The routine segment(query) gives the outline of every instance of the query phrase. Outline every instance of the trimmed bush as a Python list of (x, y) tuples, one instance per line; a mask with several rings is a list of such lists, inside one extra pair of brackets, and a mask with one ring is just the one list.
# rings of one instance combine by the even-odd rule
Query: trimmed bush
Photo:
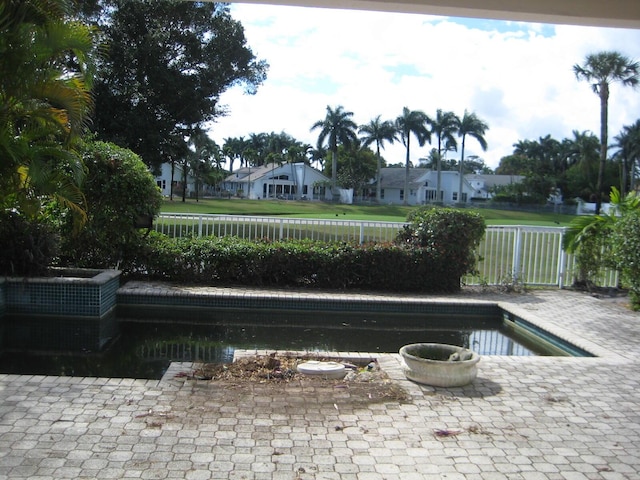
[(132, 259), (132, 252), (138, 252), (142, 246), (144, 232), (135, 227), (136, 220), (142, 216), (154, 217), (159, 213), (161, 204), (161, 195), (153, 177), (141, 159), (131, 151), (109, 143), (99, 142), (86, 142), (82, 148), (82, 157), (88, 171), (82, 188), (86, 198), (87, 210), (87, 222), (79, 233), (74, 231), (70, 221), (63, 224), (63, 237), (61, 263), (68, 266), (98, 268), (118, 268), (125, 258)]
[(632, 308), (635, 310), (640, 310), (640, 211), (636, 210), (627, 213), (618, 219), (613, 230), (614, 232), (611, 238), (612, 250), (612, 257), (619, 272), (621, 273), (624, 284), (629, 287)]
[(329, 243), (305, 240), (271, 241), (264, 240), (255, 242), (234, 237), (214, 237), (173, 239), (153, 232), (129, 257), (125, 258), (121, 266), (128, 277), (214, 285), (234, 285), (284, 287), (308, 287), (332, 289), (363, 289), (383, 291), (454, 291), (460, 289), (460, 277), (455, 270), (450, 268), (450, 259), (431, 250), (402, 244), (371, 244)]
[(443, 271), (439, 274), (446, 278), (455, 278), (459, 279), (464, 275), (473, 273), (478, 260), (475, 252), (485, 234), (485, 225), (483, 217), (478, 213), (447, 208), (431, 207), (422, 207), (410, 213), (407, 219), (410, 224), (404, 227), (397, 237), (396, 242), (413, 248), (426, 250), (438, 265), (442, 265)]

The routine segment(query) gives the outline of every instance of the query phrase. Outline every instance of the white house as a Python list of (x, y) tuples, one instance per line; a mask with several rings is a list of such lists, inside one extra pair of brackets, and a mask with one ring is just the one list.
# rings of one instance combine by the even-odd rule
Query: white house
[(222, 183), (221, 188), (229, 192), (233, 195), (238, 195), (253, 199), (265, 199), (274, 198), (287, 199), (328, 200), (332, 199), (330, 184), (330, 179), (317, 170), (304, 163), (289, 163), (281, 165), (271, 164), (258, 167), (243, 167), (230, 174)]
[[(437, 181), (437, 172), (433, 170), (424, 168), (409, 168), (409, 189), (407, 199), (408, 205), (421, 205), (439, 201), (446, 205), (461, 203), (469, 203), (474, 199), (486, 199), (491, 198), (490, 190), (494, 186), (520, 182), (523, 177), (506, 175), (490, 175), (472, 174), (464, 175), (462, 187), (462, 199), (458, 200), (459, 184), (459, 173), (455, 171), (441, 171), (441, 185), (440, 198), (436, 195)], [(388, 204), (403, 204), (405, 199), (405, 168), (383, 168), (381, 172), (381, 202)], [(375, 182), (371, 188), (375, 188)]]
[[(161, 166), (161, 175), (155, 176), (155, 180), (158, 187), (160, 188), (162, 195), (168, 197), (171, 193), (171, 183), (172, 179), (171, 172), (171, 163), (163, 163)], [(173, 189), (174, 195), (181, 195), (182, 193), (183, 173), (181, 165), (176, 164), (174, 168), (173, 177)], [(191, 175), (187, 175), (186, 196), (191, 197), (195, 191), (195, 180)], [(204, 192), (205, 195), (208, 192)]]
[(505, 186), (520, 183), (524, 180), (525, 176), (515, 175), (501, 175), (471, 174), (463, 176), (472, 188), (473, 192), (470, 198), (473, 199), (490, 199), (492, 196), (491, 190), (495, 187)]

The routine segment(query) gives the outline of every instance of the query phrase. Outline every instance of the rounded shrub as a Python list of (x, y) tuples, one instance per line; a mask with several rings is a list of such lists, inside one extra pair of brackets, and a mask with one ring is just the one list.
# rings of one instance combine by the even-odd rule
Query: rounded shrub
[(67, 265), (79, 267), (106, 268), (125, 267), (122, 263), (125, 258), (133, 258), (142, 245), (144, 232), (136, 228), (136, 223), (141, 216), (155, 217), (159, 213), (162, 197), (153, 177), (139, 156), (130, 151), (109, 143), (92, 141), (83, 144), (81, 150), (86, 169), (86, 176), (82, 187), (86, 200), (87, 221), (80, 232), (75, 232), (71, 223), (67, 221), (63, 226), (63, 233), (61, 262)]
[(396, 243), (426, 251), (431, 259), (430, 263), (432, 270), (423, 274), (438, 277), (446, 283), (446, 289), (459, 288), (459, 281), (462, 276), (474, 272), (478, 260), (476, 250), (485, 233), (485, 226), (484, 219), (479, 213), (459, 210), (451, 208), (431, 207), (422, 207), (411, 212), (407, 219), (409, 223), (397, 236)]

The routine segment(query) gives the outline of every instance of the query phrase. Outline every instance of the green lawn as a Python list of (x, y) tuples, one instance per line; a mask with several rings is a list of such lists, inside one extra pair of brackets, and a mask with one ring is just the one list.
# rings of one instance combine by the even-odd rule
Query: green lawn
[[(405, 221), (408, 212), (415, 208), (396, 205), (348, 205), (311, 202), (276, 200), (210, 199), (197, 201), (190, 199), (185, 202), (175, 198), (174, 201), (165, 200), (162, 207), (162, 213), (230, 214), (235, 215), (275, 216), (298, 218), (340, 219), (357, 220)], [(487, 225), (515, 225), (566, 226), (574, 217), (570, 215), (564, 215), (544, 213), (533, 213), (488, 209), (480, 209), (479, 211), (485, 218)]]

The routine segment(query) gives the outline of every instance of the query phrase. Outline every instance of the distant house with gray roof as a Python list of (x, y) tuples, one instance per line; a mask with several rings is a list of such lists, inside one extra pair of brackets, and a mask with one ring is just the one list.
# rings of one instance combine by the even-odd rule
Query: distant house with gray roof
[(243, 167), (230, 174), (221, 184), (221, 188), (233, 195), (237, 195), (252, 199), (267, 199), (272, 198), (296, 200), (302, 199), (309, 200), (332, 200), (330, 184), (330, 179), (317, 170), (305, 163), (287, 163), (282, 165), (272, 164), (256, 167)]
[[(441, 189), (439, 197), (436, 193), (437, 183), (437, 172), (433, 170), (424, 168), (409, 168), (408, 192), (405, 192), (405, 168), (382, 168), (381, 173), (381, 202), (387, 204), (404, 204), (406, 194), (408, 205), (419, 205), (431, 203), (438, 201), (446, 205), (450, 205), (458, 203), (469, 203), (475, 199), (490, 199), (493, 187), (521, 182), (524, 177), (509, 175), (494, 175), (472, 174), (464, 175), (462, 187), (462, 198), (458, 200), (459, 190), (459, 173), (455, 171), (441, 171)], [(375, 191), (375, 179), (371, 187)]]

